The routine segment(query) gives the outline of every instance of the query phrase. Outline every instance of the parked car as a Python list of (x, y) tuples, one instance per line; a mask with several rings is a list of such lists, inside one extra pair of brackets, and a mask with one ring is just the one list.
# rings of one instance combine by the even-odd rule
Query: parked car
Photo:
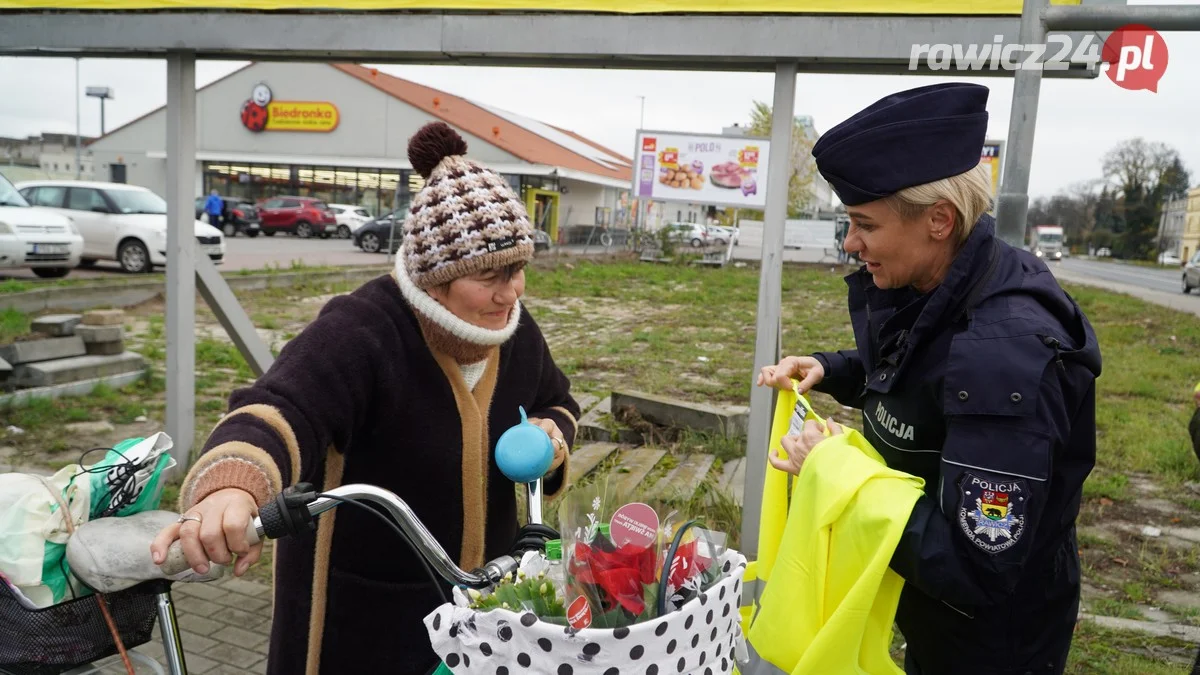
[(336, 232), (338, 238), (349, 239), (356, 230), (372, 219), (370, 212), (364, 207), (354, 205), (329, 203), (328, 207), (334, 214), (338, 225)]
[(1200, 251), (1197, 251), (1184, 267), (1182, 277), (1182, 292), (1186, 294), (1195, 288), (1200, 288)]
[[(388, 213), (367, 222), (352, 233), (353, 243), (364, 252), (373, 253), (384, 252), (390, 237), (394, 237), (392, 241), (392, 253), (398, 250), (402, 241), (403, 231), (403, 220), (394, 220), (394, 213)], [(393, 231), (393, 221), (395, 226)]]
[(534, 249), (535, 251), (548, 251), (551, 247), (551, 239), (548, 233), (540, 229), (535, 229), (533, 233)]
[(67, 276), (71, 270), (78, 265), (83, 249), (83, 238), (69, 218), (45, 209), (33, 208), (4, 176), (0, 175), (0, 269), (29, 268), (40, 278), (59, 278)]
[(724, 246), (728, 244), (732, 238), (734, 245), (737, 245), (738, 239), (738, 231), (736, 228), (717, 225), (706, 226), (711, 241), (716, 244)]
[[(165, 200), (146, 188), (126, 184), (64, 180), (40, 180), (19, 183), (16, 188), (31, 205), (50, 209), (71, 219), (83, 238), (83, 250), (79, 265), (89, 266), (99, 260), (116, 260), (127, 273), (151, 272), (155, 266), (165, 266), (167, 262), (167, 204)], [(193, 230), (200, 252), (206, 253), (213, 262), (220, 264), (225, 256), (225, 242), (223, 233), (210, 225), (194, 220)]]
[(258, 207), (262, 232), (270, 237), (280, 232), (289, 232), (304, 239), (315, 235), (327, 238), (337, 232), (337, 222), (334, 214), (323, 201), (313, 198), (284, 196), (260, 200)]
[(1107, 247), (1102, 247), (1097, 249), (1095, 253), (1095, 257), (1111, 257), (1111, 250)]
[(672, 240), (682, 243), (687, 243), (696, 248), (710, 244), (710, 235), (706, 225), (695, 223), (670, 223), (663, 228), (668, 232), (667, 236)]
[[(221, 196), (224, 203), (222, 230), (227, 237), (235, 237), (239, 232), (249, 237), (257, 237), (260, 232), (260, 220), (257, 208), (252, 200), (244, 198)], [(211, 223), (205, 213), (204, 207), (207, 196), (197, 197), (195, 204), (195, 219)]]
[(1182, 264), (1181, 260), (1174, 252), (1164, 251), (1159, 254), (1157, 261), (1159, 265), (1172, 266), (1178, 266)]

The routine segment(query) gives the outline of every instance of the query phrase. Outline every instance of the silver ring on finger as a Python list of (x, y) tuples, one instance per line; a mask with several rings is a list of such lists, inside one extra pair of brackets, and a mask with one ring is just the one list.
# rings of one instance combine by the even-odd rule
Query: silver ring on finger
[(202, 516), (198, 514), (193, 515), (191, 514), (185, 514), (180, 516), (177, 522), (181, 525), (186, 522), (191, 521), (197, 522), (198, 524), (202, 523)]

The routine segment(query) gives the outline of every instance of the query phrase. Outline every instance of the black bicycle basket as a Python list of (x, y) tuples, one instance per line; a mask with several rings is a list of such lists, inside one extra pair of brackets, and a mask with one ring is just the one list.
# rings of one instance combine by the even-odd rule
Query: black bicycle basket
[[(7, 675), (54, 675), (118, 653), (113, 637), (96, 598), (89, 595), (37, 610), (30, 610), (20, 604), (6, 583), (0, 581), (0, 673)], [(150, 642), (157, 617), (157, 593), (163, 589), (163, 582), (148, 582), (104, 596), (124, 646), (130, 649)]]

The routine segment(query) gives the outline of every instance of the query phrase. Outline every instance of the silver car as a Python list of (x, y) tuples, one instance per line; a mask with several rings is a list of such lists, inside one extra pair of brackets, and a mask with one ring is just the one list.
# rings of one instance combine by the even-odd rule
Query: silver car
[(1182, 277), (1182, 291), (1185, 295), (1195, 288), (1200, 288), (1200, 251), (1197, 251), (1184, 267)]

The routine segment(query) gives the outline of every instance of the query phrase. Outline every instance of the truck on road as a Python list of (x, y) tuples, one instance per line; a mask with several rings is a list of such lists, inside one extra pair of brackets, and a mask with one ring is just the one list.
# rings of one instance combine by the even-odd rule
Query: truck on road
[(1029, 250), (1039, 257), (1045, 260), (1061, 260), (1063, 256), (1063, 248), (1064, 232), (1062, 227), (1051, 225), (1037, 225), (1030, 229), (1029, 240)]

